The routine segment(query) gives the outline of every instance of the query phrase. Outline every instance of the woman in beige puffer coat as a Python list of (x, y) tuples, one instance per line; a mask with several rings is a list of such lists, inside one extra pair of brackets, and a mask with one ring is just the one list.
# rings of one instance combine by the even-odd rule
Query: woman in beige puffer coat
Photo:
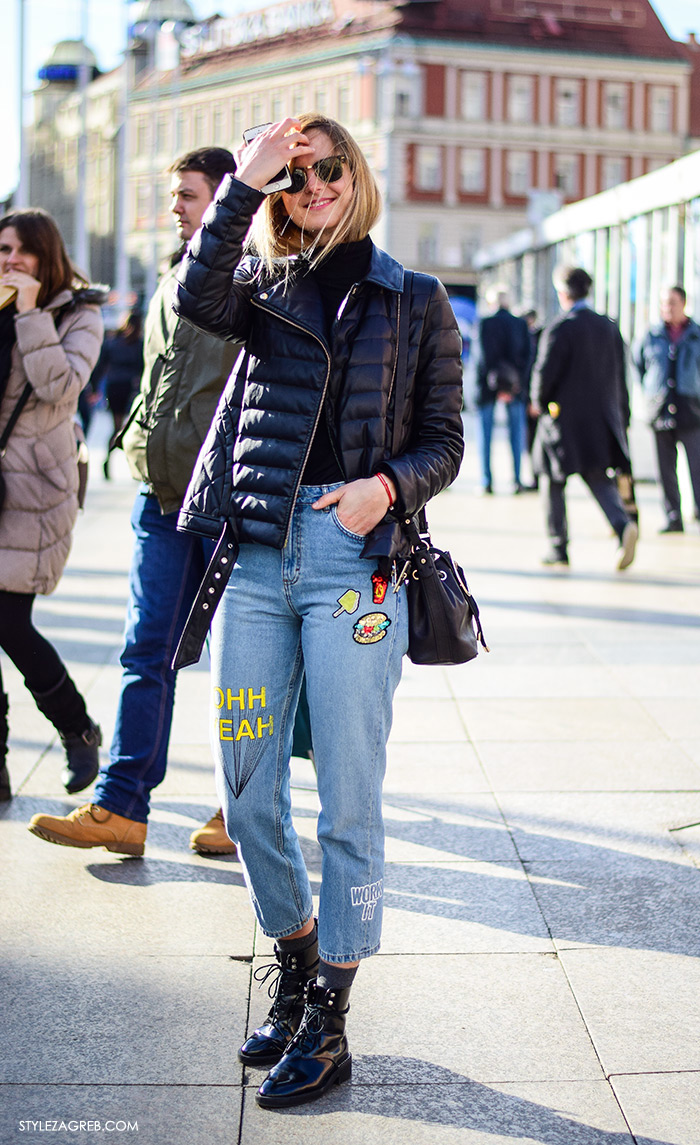
[[(56, 650), (33, 626), (31, 613), (35, 595), (52, 593), (61, 576), (68, 556), (78, 508), (77, 450), (73, 422), (79, 396), (99, 356), (103, 330), (98, 301), (104, 300), (72, 268), (54, 220), (44, 211), (28, 208), (0, 218), (0, 285), (15, 297), (0, 314), (0, 440), (15, 410), (21, 409), (0, 458), (4, 497), (0, 510), (0, 646), (18, 668), (37, 705), (58, 730), (68, 758), (62, 781), (70, 793), (84, 789), (97, 775), (101, 730), (88, 716), (85, 705)], [(7, 702), (0, 674), (0, 798), (11, 798), (5, 761), (8, 735)]]

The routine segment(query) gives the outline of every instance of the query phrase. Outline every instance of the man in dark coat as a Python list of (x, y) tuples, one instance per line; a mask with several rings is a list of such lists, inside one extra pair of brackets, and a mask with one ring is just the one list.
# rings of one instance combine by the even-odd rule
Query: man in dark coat
[(592, 310), (586, 301), (593, 281), (583, 268), (563, 267), (555, 273), (554, 283), (563, 313), (543, 331), (531, 386), (531, 404), (539, 418), (533, 449), (533, 464), (537, 473), (547, 477), (547, 528), (553, 547), (543, 563), (550, 566), (568, 565), (568, 534), (565, 497), (566, 478), (578, 473), (589, 487), (619, 539), (616, 567), (619, 571), (632, 564), (639, 529), (625, 509), (613, 479), (607, 475), (607, 469), (630, 469), (626, 430), (629, 419), (629, 402), (625, 380), (624, 344), (617, 326), (611, 319)]
[(483, 491), (488, 494), (493, 493), (490, 459), (492, 434), (497, 402), (505, 406), (513, 461), (515, 493), (525, 491), (520, 479), (520, 464), (525, 438), (525, 415), (531, 358), (529, 331), (526, 322), (510, 313), (508, 294), (499, 288), (494, 296), (498, 308), (494, 314), (481, 322), (479, 330), (479, 359), (477, 371), (478, 392), (477, 397), (480, 418), (482, 477)]

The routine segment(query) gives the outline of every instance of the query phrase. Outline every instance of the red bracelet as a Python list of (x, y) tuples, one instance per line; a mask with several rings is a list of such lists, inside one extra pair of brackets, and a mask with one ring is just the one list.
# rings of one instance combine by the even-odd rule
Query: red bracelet
[(383, 486), (387, 494), (389, 501), (389, 507), (392, 508), (395, 502), (392, 496), (391, 490), (385, 477), (380, 473), (376, 473), (375, 476), (379, 479)]

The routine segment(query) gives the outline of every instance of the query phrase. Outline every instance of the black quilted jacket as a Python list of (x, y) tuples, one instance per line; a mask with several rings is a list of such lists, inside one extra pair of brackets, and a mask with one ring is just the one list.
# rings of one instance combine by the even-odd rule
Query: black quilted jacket
[[(461, 340), (446, 292), (437, 279), (416, 273), (411, 290), (408, 356), (408, 393), (397, 455), (391, 456), (399, 297), (403, 296), (402, 322), (406, 314), (402, 266), (375, 247), (367, 276), (351, 288), (328, 340), (319, 288), (298, 259), (285, 283), (285, 264), (270, 278), (257, 258), (242, 257), (242, 244), (263, 196), (230, 176), (225, 179), (178, 272), (175, 309), (182, 317), (209, 333), (245, 344), (224, 392), (196, 466), (180, 515), (179, 528), (212, 537), (219, 536), (224, 518), (229, 518), (240, 541), (283, 547), (308, 451), (326, 392), (341, 467), (348, 481), (373, 475), (380, 467), (395, 478), (401, 510), (412, 514), (455, 479), (463, 452), (461, 409)], [(400, 533), (389, 515), (370, 536), (363, 555), (396, 554)]]

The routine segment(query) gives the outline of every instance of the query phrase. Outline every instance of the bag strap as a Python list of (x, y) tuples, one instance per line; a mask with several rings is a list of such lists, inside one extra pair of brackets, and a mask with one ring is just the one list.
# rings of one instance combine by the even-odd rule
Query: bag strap
[(32, 392), (32, 388), (31, 383), (27, 382), (11, 414), (0, 438), (0, 456), (4, 455), (8, 440), (17, 421)]
[(398, 337), (395, 385), (392, 442), (391, 456), (396, 457), (399, 452), (400, 438), (407, 393), (407, 377), (411, 300), (413, 277), (413, 271), (404, 270), (404, 289), (398, 300)]

